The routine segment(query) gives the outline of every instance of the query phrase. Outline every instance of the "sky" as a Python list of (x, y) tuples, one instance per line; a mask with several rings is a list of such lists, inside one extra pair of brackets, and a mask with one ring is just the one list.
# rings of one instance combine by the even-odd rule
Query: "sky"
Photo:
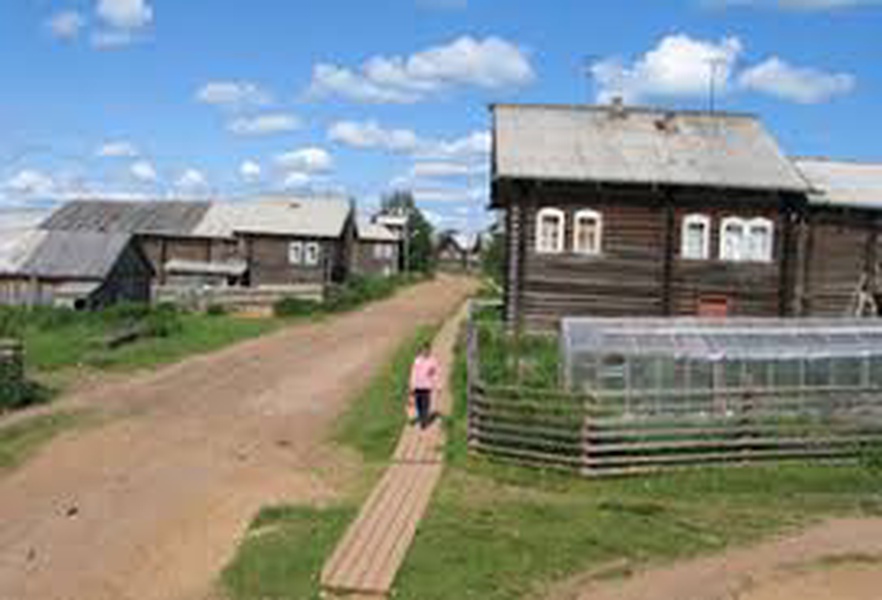
[(74, 197), (137, 199), (196, 198), (236, 199), (267, 193), (312, 191), (349, 194), (365, 213), (375, 209), (382, 195), (396, 189), (412, 189), (421, 208), (438, 227), (474, 231), (487, 224), (490, 105), (495, 102), (604, 103), (619, 95), (629, 103), (689, 109), (708, 109), (713, 93), (715, 109), (757, 113), (788, 154), (882, 162), (877, 117), (882, 90), (882, 0), (546, 0), (186, 0), (4, 0), (0, 7), (0, 232), (39, 217), (59, 203)]

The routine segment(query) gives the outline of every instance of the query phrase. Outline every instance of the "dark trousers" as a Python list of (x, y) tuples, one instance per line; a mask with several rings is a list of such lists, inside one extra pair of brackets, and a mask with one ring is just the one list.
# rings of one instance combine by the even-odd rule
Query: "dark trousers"
[(431, 390), (423, 389), (417, 389), (414, 391), (417, 420), (423, 430), (430, 424), (431, 398)]

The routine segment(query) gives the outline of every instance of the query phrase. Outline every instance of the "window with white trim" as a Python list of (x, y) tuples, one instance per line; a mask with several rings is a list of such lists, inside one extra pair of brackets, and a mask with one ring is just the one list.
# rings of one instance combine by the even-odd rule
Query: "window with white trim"
[(681, 230), (681, 257), (685, 259), (704, 260), (710, 258), (711, 220), (709, 216), (702, 214), (689, 214), (683, 220)]
[(315, 266), (319, 264), (320, 254), (320, 246), (318, 242), (310, 242), (304, 245), (304, 263), (308, 266)]
[(754, 218), (747, 222), (747, 226), (745, 256), (745, 260), (760, 262), (771, 262), (773, 257), (773, 246), (774, 226), (771, 220), (764, 218)]
[(573, 241), (573, 248), (574, 252), (582, 254), (595, 255), (600, 254), (602, 246), (603, 219), (601, 213), (594, 210), (587, 209), (576, 212), (574, 218)]
[(745, 250), (746, 224), (743, 219), (736, 217), (728, 217), (722, 220), (720, 231), (720, 259), (735, 262), (745, 260)]
[(298, 241), (289, 243), (288, 250), (288, 256), (289, 264), (296, 265), (302, 264), (303, 260), (303, 243)]
[(536, 230), (536, 251), (539, 253), (561, 253), (564, 249), (565, 216), (562, 210), (554, 208), (543, 208), (537, 213)]

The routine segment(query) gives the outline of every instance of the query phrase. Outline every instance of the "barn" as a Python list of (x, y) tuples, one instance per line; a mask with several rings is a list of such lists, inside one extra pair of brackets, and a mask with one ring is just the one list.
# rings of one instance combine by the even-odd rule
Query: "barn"
[(810, 186), (754, 115), (625, 107), (617, 102), (609, 106), (494, 105), (491, 207), (504, 211), (506, 239), (505, 298), (507, 323), (534, 329), (555, 329), (563, 316), (669, 316), (704, 315), (789, 316), (797, 310), (795, 298), (797, 222)]
[(109, 233), (27, 230), (6, 238), (0, 246), (0, 304), (27, 306), (46, 305), (88, 310), (102, 308), (118, 302), (149, 302), (153, 270), (148, 260), (130, 235), (119, 233)]

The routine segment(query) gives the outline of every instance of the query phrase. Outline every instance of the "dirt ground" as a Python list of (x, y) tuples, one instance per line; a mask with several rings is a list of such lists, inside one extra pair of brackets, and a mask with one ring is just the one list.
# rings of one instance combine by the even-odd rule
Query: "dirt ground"
[(550, 595), (549, 600), (875, 600), (882, 598), (882, 519), (839, 519), (817, 525), (804, 532), (743, 549), (732, 550), (717, 556), (688, 561), (672, 566), (649, 570), (621, 581), (570, 581)]
[(298, 326), (132, 379), (89, 387), (61, 404), (93, 406), (116, 416), (105, 424), (61, 436), (21, 468), (0, 480), (0, 600), (192, 600), (206, 597), (219, 570), (232, 558), (240, 535), (260, 506), (281, 502), (321, 502), (334, 498), (341, 480), (336, 453), (324, 443), (330, 425), (352, 397), (419, 324), (433, 323), (450, 314), (474, 285), (467, 280), (443, 277), (404, 291), (392, 299), (325, 322)]

